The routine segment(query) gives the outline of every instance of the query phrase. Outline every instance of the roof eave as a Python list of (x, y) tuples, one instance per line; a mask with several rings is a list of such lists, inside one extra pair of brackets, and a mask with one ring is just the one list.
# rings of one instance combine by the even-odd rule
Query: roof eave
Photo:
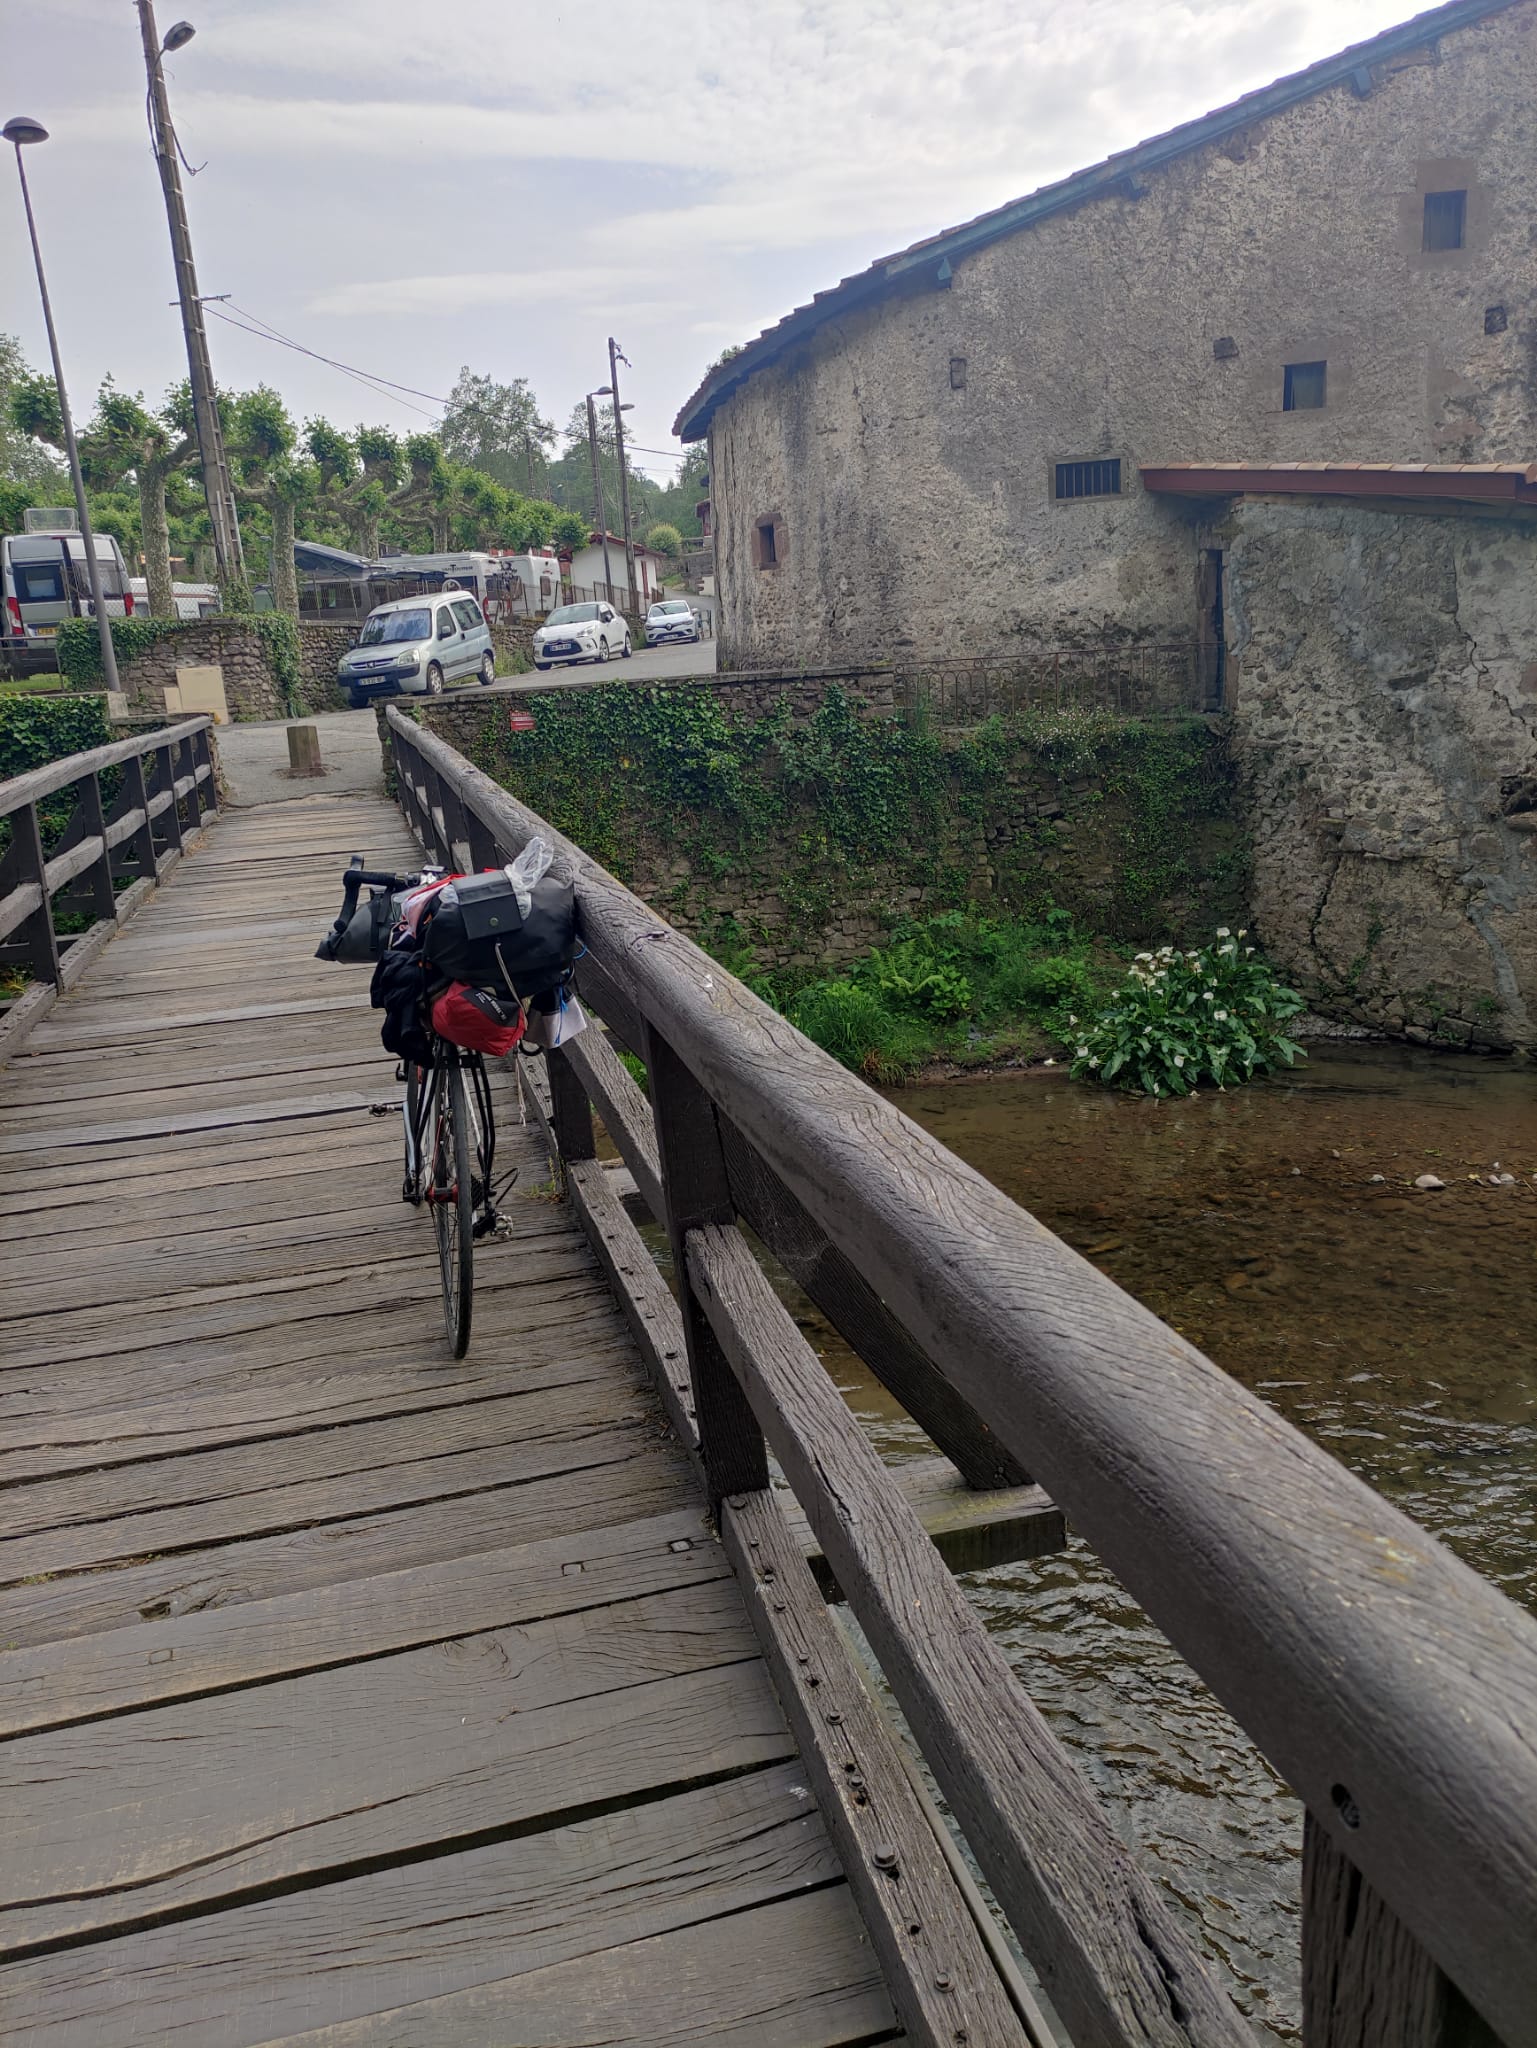
[(794, 311), (707, 376), (679, 412), (672, 431), (683, 441), (698, 441), (707, 433), (711, 415), (728, 396), (802, 337), (844, 311), (883, 295), (893, 284), (928, 265), (946, 264), (1069, 208), (1108, 194), (1136, 198), (1135, 172), (1156, 169), (1238, 129), (1345, 83), (1364, 98), (1372, 89), (1371, 67), (1520, 4), (1523, 0), (1450, 0), (1408, 21), (1089, 168), (876, 263)]

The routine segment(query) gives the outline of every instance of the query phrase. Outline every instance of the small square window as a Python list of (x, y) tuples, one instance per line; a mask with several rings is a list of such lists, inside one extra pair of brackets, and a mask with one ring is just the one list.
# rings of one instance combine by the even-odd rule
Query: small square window
[(1121, 494), (1121, 462), (1119, 458), (1059, 463), (1055, 465), (1054, 496), (1060, 501)]
[(950, 361), (950, 387), (955, 390), (965, 389), (967, 380), (967, 359), (962, 356), (951, 356)]
[(1466, 218), (1466, 190), (1426, 193), (1424, 204), (1422, 249), (1426, 252), (1441, 252), (1461, 249), (1464, 245)]
[(759, 568), (770, 568), (778, 565), (778, 552), (775, 521), (766, 520), (758, 523), (756, 531), (758, 564)]
[(1326, 361), (1286, 364), (1284, 374), (1283, 409), (1287, 411), (1315, 409), (1324, 409), (1326, 402)]

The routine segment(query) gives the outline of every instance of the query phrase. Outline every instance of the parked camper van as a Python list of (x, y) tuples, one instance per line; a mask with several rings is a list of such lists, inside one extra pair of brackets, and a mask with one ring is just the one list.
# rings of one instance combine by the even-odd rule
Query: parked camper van
[[(28, 674), (57, 668), (56, 638), (60, 624), (70, 617), (94, 617), (89, 571), (82, 537), (78, 531), (60, 528), (5, 536), (0, 542), (0, 595), (3, 599), (4, 619), (0, 642), (6, 664), (14, 674)], [(132, 616), (134, 604), (124, 559), (114, 537), (98, 533), (94, 542), (109, 616)]]

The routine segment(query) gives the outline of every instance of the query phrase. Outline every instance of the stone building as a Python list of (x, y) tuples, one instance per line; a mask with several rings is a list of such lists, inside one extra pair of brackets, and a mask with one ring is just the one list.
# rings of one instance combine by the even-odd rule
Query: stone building
[(1189, 499), (1146, 489), (1141, 471), (1181, 463), (1530, 463), (1537, 448), (1537, 0), (1457, 0), (1080, 174), (876, 263), (795, 311), (714, 370), (678, 416), (683, 439), (709, 437), (720, 655), (724, 667), (979, 655), (998, 660), (1044, 647), (1187, 643), (1221, 663), (1222, 560)]

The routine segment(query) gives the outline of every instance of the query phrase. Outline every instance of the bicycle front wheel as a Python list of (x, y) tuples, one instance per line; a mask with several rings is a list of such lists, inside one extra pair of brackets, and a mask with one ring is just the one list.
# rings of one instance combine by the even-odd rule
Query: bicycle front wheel
[(446, 1332), (454, 1358), (462, 1358), (467, 1351), (471, 1326), (473, 1287), (473, 1195), (470, 1122), (462, 1069), (456, 1061), (438, 1070), (430, 1196), (437, 1242)]

